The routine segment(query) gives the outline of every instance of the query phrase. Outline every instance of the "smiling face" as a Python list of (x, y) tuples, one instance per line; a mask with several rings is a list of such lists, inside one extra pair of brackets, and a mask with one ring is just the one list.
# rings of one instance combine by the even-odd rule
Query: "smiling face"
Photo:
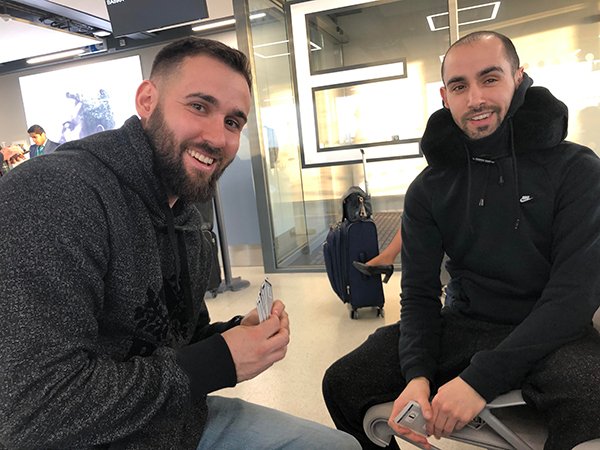
[(251, 103), (249, 86), (244, 76), (215, 58), (207, 55), (187, 57), (168, 75), (144, 81), (138, 90), (136, 97), (136, 104), (143, 126), (155, 148), (155, 165), (166, 188), (171, 207), (179, 196), (193, 202), (208, 201), (211, 197), (216, 181), (234, 158), (238, 149), (242, 129), (246, 123)]
[(496, 37), (484, 37), (476, 41), (455, 46), (447, 54), (444, 61), (444, 72), (443, 76), (444, 86), (440, 90), (445, 108), (449, 108), (455, 122), (470, 139), (480, 139), (493, 133), (500, 125), (506, 116), (515, 91), (523, 78), (523, 68), (518, 68), (514, 74), (501, 40)]

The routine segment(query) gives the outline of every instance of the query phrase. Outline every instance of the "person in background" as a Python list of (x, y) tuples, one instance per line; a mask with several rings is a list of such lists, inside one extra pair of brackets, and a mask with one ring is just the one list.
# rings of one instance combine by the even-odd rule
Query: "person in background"
[[(589, 148), (566, 141), (568, 109), (545, 88), (537, 87), (521, 66), (513, 43), (504, 35), (488, 30), (465, 35), (448, 49), (442, 65), (442, 108), (430, 117), (420, 145), (429, 165), (414, 179), (406, 194), (402, 222), (401, 320), (396, 324), (378, 329), (365, 343), (332, 365), (325, 374), (322, 387), (326, 403), (336, 427), (354, 435), (366, 450), (379, 448), (367, 438), (362, 427), (364, 413), (371, 405), (395, 400), (388, 423), (395, 432), (430, 449), (427, 438), (395, 423), (394, 418), (410, 400), (418, 402), (427, 421), (427, 434), (440, 438), (466, 426), (495, 396), (520, 388), (526, 402), (545, 416), (549, 432), (544, 450), (572, 449), (583, 442), (600, 447), (600, 336), (592, 321), (600, 301), (600, 158)], [(446, 266), (451, 278), (442, 305), (440, 267), (445, 253), (448, 258)], [(388, 448), (399, 448), (394, 438)]]
[(385, 275), (383, 282), (387, 282), (393, 273), (394, 269), (394, 262), (398, 255), (400, 254), (402, 246), (402, 240), (401, 229), (399, 228), (390, 242), (377, 256), (364, 263), (357, 261), (353, 261), (353, 266), (358, 270), (365, 275), (370, 276), (381, 274)]
[(30, 127), (27, 131), (33, 143), (29, 148), (30, 154), (30, 158), (43, 155), (49, 154), (54, 152), (59, 145), (59, 144), (48, 139), (44, 130), (40, 125), (35, 124)]
[(274, 301), (270, 317), (259, 323), (257, 308), (226, 322), (211, 322), (203, 297), (211, 269), (211, 246), (202, 233), (202, 218), (193, 204), (210, 200), (219, 177), (235, 157), (251, 105), (251, 76), (247, 56), (219, 42), (190, 36), (163, 47), (156, 56), (149, 79), (142, 82), (135, 95), (136, 113), (122, 127), (63, 144), (54, 154), (31, 160), (0, 183), (0, 229), (6, 230), (18, 224), (20, 233), (9, 234), (0, 247), (0, 322), (4, 325), (0, 349), (0, 442), (8, 448), (147, 449), (207, 450), (212, 449), (360, 449), (352, 436), (320, 424), (237, 399), (213, 395), (215, 391), (255, 377), (285, 357), (290, 337), (289, 317), (281, 300)]
[(1, 158), (2, 163), (0, 169), (0, 176), (4, 175), (8, 170), (11, 165), (19, 163), (25, 160), (23, 149), (17, 145), (13, 145), (9, 146), (3, 146), (0, 148)]

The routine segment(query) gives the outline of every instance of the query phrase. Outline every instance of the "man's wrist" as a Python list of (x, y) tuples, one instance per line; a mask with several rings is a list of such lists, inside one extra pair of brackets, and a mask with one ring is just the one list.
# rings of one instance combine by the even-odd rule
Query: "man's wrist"
[(232, 328), (236, 326), (239, 326), (244, 318), (245, 317), (241, 315), (237, 315), (231, 319), (230, 323), (232, 324)]
[(413, 378), (408, 382), (411, 383), (424, 383), (429, 389), (430, 387), (430, 383), (429, 379), (424, 376), (420, 376)]

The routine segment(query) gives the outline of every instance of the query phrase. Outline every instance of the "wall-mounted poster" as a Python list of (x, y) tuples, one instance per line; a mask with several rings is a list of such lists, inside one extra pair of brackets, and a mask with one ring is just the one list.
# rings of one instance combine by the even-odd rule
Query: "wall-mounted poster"
[(84, 137), (97, 132), (120, 127), (128, 117), (136, 113), (135, 106), (135, 91), (143, 79), (138, 55), (125, 58), (117, 59), (25, 76), (19, 78), (25, 113), (28, 127), (34, 124), (42, 126), (50, 140), (61, 143)]

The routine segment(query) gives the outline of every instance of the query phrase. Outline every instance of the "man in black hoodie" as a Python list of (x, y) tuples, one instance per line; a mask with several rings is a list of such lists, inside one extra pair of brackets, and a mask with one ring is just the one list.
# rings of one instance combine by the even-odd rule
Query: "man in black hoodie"
[[(582, 442), (600, 437), (600, 337), (592, 325), (592, 317), (600, 305), (600, 161), (590, 149), (566, 141), (567, 107), (543, 88), (531, 87), (532, 81), (523, 70), (511, 40), (495, 32), (476, 32), (457, 41), (447, 52), (442, 67), (442, 96), (444, 107), (430, 117), (420, 146), (429, 164), (408, 188), (402, 222), (402, 267), (401, 322), (379, 329), (360, 347), (328, 368), (323, 383), (325, 401), (337, 427), (355, 435), (365, 448), (377, 448), (362, 432), (362, 415), (373, 404), (395, 400), (389, 424), (397, 433), (428, 446), (426, 438), (398, 426), (392, 420), (411, 399), (421, 404), (429, 434), (439, 438), (465, 426), (493, 398), (512, 389), (521, 388), (526, 402), (546, 415), (550, 429), (545, 449), (570, 449)], [(451, 277), (443, 307), (441, 298), (440, 265), (444, 254), (448, 255), (447, 269)]]
[(82, 140), (65, 143), (56, 152), (21, 165), (0, 180), (0, 230), (19, 229), (18, 233), (6, 233), (0, 249), (0, 321), (2, 328), (0, 347), (0, 449), (144, 449), (185, 450), (227, 448), (262, 449), (359, 448), (353, 437), (330, 428), (240, 400), (207, 394), (257, 376), (285, 356), (289, 340), (289, 320), (283, 302), (275, 300), (270, 317), (260, 323), (256, 309), (225, 322), (211, 322), (203, 299), (211, 267), (211, 247), (202, 233), (202, 218), (194, 203), (210, 200), (217, 179), (235, 157), (251, 105), (251, 76), (246, 56), (216, 41), (190, 37), (171, 43), (159, 51), (148, 79), (141, 84), (134, 99), (137, 111), (120, 129), (99, 133)]

